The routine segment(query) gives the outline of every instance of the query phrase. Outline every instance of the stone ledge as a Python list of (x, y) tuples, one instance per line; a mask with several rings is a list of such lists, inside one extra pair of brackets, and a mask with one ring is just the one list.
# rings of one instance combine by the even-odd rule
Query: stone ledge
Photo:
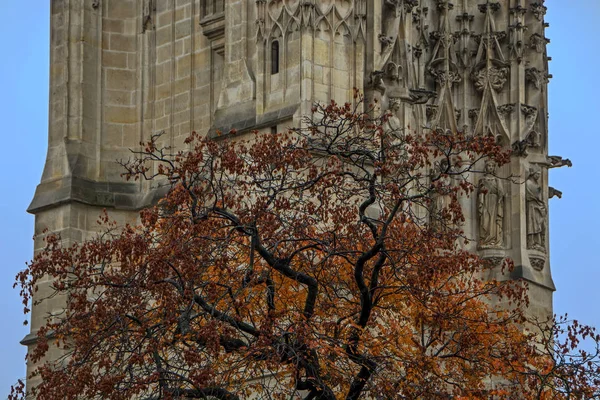
[(67, 203), (74, 202), (100, 207), (113, 208), (123, 210), (139, 210), (155, 203), (168, 192), (169, 185), (160, 186), (147, 192), (140, 192), (138, 183), (124, 182), (98, 182), (76, 177), (66, 177), (56, 180), (43, 182), (38, 185), (33, 199), (27, 210), (30, 213), (34, 214), (48, 208)]
[(255, 101), (249, 101), (238, 106), (225, 109), (217, 110), (215, 117), (215, 121), (208, 133), (208, 138), (218, 138), (217, 131), (219, 131), (224, 135), (228, 134), (231, 130), (235, 130), (239, 133), (241, 133), (256, 129), (260, 129), (278, 124), (284, 121), (291, 119), (300, 108), (299, 103), (288, 106), (260, 115), (256, 115)]
[(532, 267), (520, 265), (519, 266), (515, 266), (514, 270), (510, 273), (510, 278), (514, 280), (521, 279), (527, 281), (536, 285), (541, 286), (552, 291), (556, 291), (556, 288), (554, 284), (553, 280), (549, 274), (534, 270)]

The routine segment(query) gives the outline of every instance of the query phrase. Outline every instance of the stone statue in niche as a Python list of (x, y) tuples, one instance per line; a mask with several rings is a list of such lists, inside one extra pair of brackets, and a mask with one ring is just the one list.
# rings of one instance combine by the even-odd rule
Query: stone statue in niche
[(504, 205), (505, 193), (499, 178), (495, 176), (497, 167), (494, 161), (488, 160), (485, 165), (485, 174), (479, 181), (477, 196), (477, 211), (479, 219), (479, 248), (483, 249), (500, 248), (504, 247)]
[(401, 137), (403, 130), (402, 122), (398, 116), (401, 108), (401, 103), (400, 99), (396, 98), (390, 98), (389, 103), (389, 109), (386, 111), (387, 119), (384, 125), (385, 141), (389, 144), (394, 144), (395, 141)]
[(449, 171), (449, 164), (447, 159), (442, 159), (433, 171), (432, 176), (433, 179), (437, 179), (439, 185), (437, 190), (433, 195), (432, 202), (430, 208), (430, 224), (434, 230), (444, 230), (447, 226), (447, 222), (445, 217), (451, 202), (452, 201), (450, 193), (451, 187), (451, 180), (448, 174), (452, 171)]
[(545, 239), (547, 220), (547, 209), (543, 195), (541, 184), (540, 185), (541, 173), (539, 167), (531, 168), (526, 185), (526, 206), (527, 228), (527, 248), (545, 252)]

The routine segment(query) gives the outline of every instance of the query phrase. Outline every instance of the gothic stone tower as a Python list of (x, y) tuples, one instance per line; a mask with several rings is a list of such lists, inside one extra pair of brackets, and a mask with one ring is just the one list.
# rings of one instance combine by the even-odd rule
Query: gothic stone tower
[[(557, 192), (547, 186), (548, 169), (569, 162), (547, 154), (547, 88), (548, 76), (543, 0), (52, 0), (49, 145), (43, 177), (28, 211), (36, 215), (36, 250), (42, 246), (42, 231), (59, 232), (67, 244), (88, 238), (95, 233), (97, 217), (105, 207), (120, 221), (134, 221), (139, 209), (153, 202), (162, 194), (149, 183), (124, 183), (117, 160), (125, 158), (153, 133), (163, 131), (166, 144), (182, 149), (184, 139), (193, 129), (204, 134), (255, 129), (270, 131), (300, 123), (301, 116), (310, 114), (313, 101), (352, 101), (353, 86), (363, 90), (368, 101), (376, 101), (380, 112), (391, 109), (399, 126), (419, 132), (425, 127), (465, 130), (476, 135), (494, 135), (500, 143), (515, 149), (511, 162), (496, 172), (499, 177), (521, 177), (514, 182), (497, 179), (491, 174), (471, 178), (480, 189), (477, 195), (463, 200), (466, 234), (473, 239), (471, 249), (492, 260), (510, 256), (517, 265), (512, 277), (529, 281), (533, 312), (543, 316), (551, 313), (553, 285), (549, 267), (547, 210), (548, 197)], [(52, 298), (33, 308), (30, 334), (22, 342), (31, 347), (42, 322), (60, 309), (64, 299)], [(37, 292), (38, 300), (49, 292), (48, 282)], [(492, 173), (495, 166), (481, 166)]]

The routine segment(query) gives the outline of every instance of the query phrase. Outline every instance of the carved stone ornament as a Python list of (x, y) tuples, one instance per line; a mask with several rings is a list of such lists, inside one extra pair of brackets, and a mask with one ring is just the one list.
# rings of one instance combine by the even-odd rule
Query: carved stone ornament
[(530, 170), (526, 185), (527, 242), (527, 248), (542, 252), (546, 252), (545, 240), (547, 224), (547, 209), (540, 180), (541, 180), (541, 172), (539, 167), (535, 167)]
[(539, 53), (543, 53), (546, 45), (551, 42), (550, 41), (550, 40), (539, 34), (535, 33), (530, 37), (530, 47), (535, 50)]
[(426, 116), (429, 121), (434, 120), (435, 120), (438, 110), (438, 106), (436, 105), (427, 105), (426, 108)]
[(437, 0), (437, 6), (439, 10), (451, 10), (454, 8), (454, 4), (450, 2), (447, 0)]
[(409, 14), (410, 14), (414, 8), (418, 5), (418, 0), (403, 0), (403, 6), (408, 15)]
[(507, 118), (515, 109), (515, 105), (514, 103), (512, 104), (507, 104), (501, 105), (497, 107), (498, 112), (503, 118)]
[(515, 141), (512, 145), (512, 155), (519, 157), (526, 157), (528, 154), (527, 147), (528, 149), (528, 144), (526, 140), (521, 140), (519, 141)]
[(530, 258), (530, 263), (533, 269), (534, 269), (537, 271), (542, 271), (544, 268), (546, 262), (545, 258), (531, 257)]
[(384, 49), (388, 47), (393, 45), (395, 42), (394, 37), (390, 36), (387, 36), (383, 34), (379, 34), (378, 37), (378, 39)]
[(533, 2), (530, 7), (533, 14), (537, 20), (542, 21), (547, 10), (547, 7), (542, 4), (543, 3), (537, 2)]
[(525, 70), (526, 74), (526, 80), (534, 85), (536, 89), (540, 89), (543, 83), (547, 83), (548, 81), (549, 75), (541, 71), (536, 68), (529, 68)]
[(531, 130), (525, 139), (529, 147), (538, 148), (541, 146), (541, 135), (538, 131), (534, 130)]
[(521, 104), (521, 112), (527, 117), (525, 118), (530, 118), (533, 116), (537, 116), (537, 108), (529, 105), (523, 104)]
[(422, 56), (423, 50), (419, 45), (413, 47), (413, 55), (418, 59)]
[(484, 4), (480, 4), (479, 3), (478, 8), (481, 13), (486, 13), (488, 10), (488, 6), (492, 12), (496, 12), (496, 11), (500, 10), (501, 6), (499, 2), (489, 2), (489, 1)]
[(92, 3), (92, 8), (94, 9), (98, 9), (100, 4), (100, 0), (93, 0)]
[(402, 66), (390, 61), (386, 66), (385, 69), (385, 77), (391, 81), (398, 83), (398, 82), (402, 81)]
[(501, 91), (508, 79), (509, 67), (500, 67), (492, 66), (490, 69), (484, 68), (475, 71), (471, 76), (474, 83), (476, 89), (480, 92), (484, 90), (488, 80), (495, 91), (497, 92)]
[(459, 73), (455, 71), (446, 71), (440, 70), (433, 68), (428, 69), (429, 72), (441, 86), (445, 86), (449, 84), (460, 82), (462, 79)]
[(505, 259), (504, 257), (498, 257), (493, 256), (489, 257), (486, 257), (483, 259), (491, 265), (491, 266), (496, 267), (501, 266)]
[(301, 30), (312, 31), (326, 31), (332, 35), (338, 34), (351, 37), (356, 42), (359, 38), (364, 40), (364, 25), (366, 13), (366, 5), (365, 0), (324, 2), (315, 0), (255, 0), (256, 8), (257, 39), (267, 41), (271, 38), (281, 36), (285, 37), (287, 34)]
[(478, 119), (480, 111), (480, 109), (470, 109), (468, 112), (469, 118), (476, 121)]
[(512, 146), (512, 154), (519, 157), (524, 157), (528, 156), (528, 148), (539, 148), (541, 144), (541, 134), (534, 130), (531, 130), (525, 139), (519, 141), (515, 141)]
[(386, 89), (385, 85), (383, 81), (384, 71), (372, 71), (369, 78), (369, 84), (368, 82), (369, 87), (381, 93), (382, 95), (385, 94)]
[(477, 193), (477, 207), (479, 234), (479, 249), (499, 249), (504, 247), (504, 205), (505, 193), (499, 178), (495, 176), (497, 167), (493, 161), (488, 160), (485, 165), (485, 174), (479, 181)]

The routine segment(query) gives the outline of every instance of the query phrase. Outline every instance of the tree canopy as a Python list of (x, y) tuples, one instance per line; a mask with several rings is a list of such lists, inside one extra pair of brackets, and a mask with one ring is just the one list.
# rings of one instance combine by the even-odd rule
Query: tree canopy
[[(513, 265), (508, 259), (497, 266), (466, 250), (460, 198), (473, 193), (473, 176), (481, 172), (486, 159), (501, 165), (510, 161), (510, 153), (488, 137), (434, 129), (420, 133), (389, 130), (388, 115), (376, 118), (365, 112), (359, 94), (354, 103), (316, 105), (300, 128), (281, 133), (227, 134), (212, 140), (193, 133), (186, 142), (190, 148), (177, 153), (161, 146), (160, 135), (155, 136), (125, 165), (127, 179), (148, 179), (170, 187), (168, 194), (153, 206), (140, 212), (138, 225), (117, 226), (107, 213), (99, 219), (103, 231), (94, 238), (67, 248), (56, 235), (45, 236), (46, 246), (17, 278), (26, 307), (42, 279), (52, 278), (54, 295), (65, 296), (65, 312), (50, 319), (38, 333), (38, 344), (29, 356), (43, 382), (31, 392), (39, 399), (164, 399), (187, 398), (210, 399), (459, 399), (523, 399), (578, 399), (599, 397), (597, 353), (577, 350), (579, 342), (590, 338), (595, 350), (599, 339), (593, 328), (561, 320), (536, 321), (528, 316), (527, 283), (505, 278)], [(65, 354), (60, 360), (43, 361), (49, 348), (58, 346)], [(23, 383), (14, 387), (11, 399), (24, 398)]]

